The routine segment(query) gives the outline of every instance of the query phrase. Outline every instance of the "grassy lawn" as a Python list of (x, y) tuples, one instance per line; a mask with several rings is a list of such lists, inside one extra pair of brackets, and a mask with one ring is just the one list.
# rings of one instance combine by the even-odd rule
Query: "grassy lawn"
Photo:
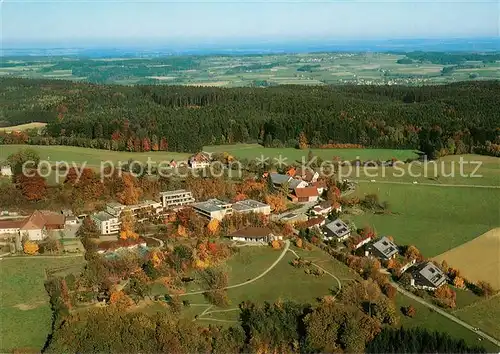
[(375, 215), (371, 213), (349, 217), (354, 220), (358, 228), (369, 225), (374, 227), (380, 235), (392, 235), (399, 244), (415, 244), (426, 257), (433, 257), (473, 239), (500, 224), (498, 216), (498, 202), (500, 198), (500, 189), (462, 188), (413, 185), (380, 184), (376, 183), (362, 183), (356, 192), (358, 196), (362, 197), (367, 194), (374, 193), (378, 194), (380, 201), (387, 201), (394, 215)]
[[(281, 156), (287, 159), (286, 163), (290, 164), (296, 161), (301, 161), (302, 157), (307, 158), (310, 149), (302, 150), (291, 148), (265, 148), (258, 144), (237, 144), (231, 145), (208, 146), (204, 147), (204, 151), (213, 152), (226, 152), (238, 158), (254, 159), (263, 155), (272, 159)], [(343, 160), (353, 160), (359, 157), (361, 160), (379, 159), (383, 160), (395, 157), (401, 160), (405, 160), (408, 158), (413, 158), (417, 156), (414, 150), (377, 149), (311, 149), (314, 155), (326, 160), (332, 160), (336, 155)]]
[[(228, 289), (227, 293), (230, 301), (228, 308), (219, 308), (214, 306), (210, 311), (221, 311), (204, 316), (224, 321), (234, 321), (238, 318), (239, 312), (235, 311), (222, 312), (222, 311), (238, 307), (241, 302), (248, 300), (259, 303), (266, 302), (273, 302), (279, 300), (288, 300), (306, 303), (314, 303), (318, 297), (338, 292), (337, 281), (327, 274), (316, 276), (306, 274), (303, 269), (293, 267), (288, 263), (296, 257), (288, 251), (284, 258), (267, 274), (263, 277), (250, 284), (235, 288)], [(260, 274), (272, 264), (281, 252), (267, 247), (243, 247), (240, 252), (227, 262), (229, 274), (230, 285), (243, 282)], [(351, 280), (359, 277), (343, 264), (337, 261), (327, 254), (316, 248), (310, 251), (293, 249), (304, 258), (313, 261), (338, 277), (342, 284), (346, 284)], [(191, 318), (202, 313), (209, 305), (201, 294), (183, 296), (181, 300), (189, 300), (192, 305), (184, 311), (184, 316)], [(198, 286), (188, 289), (193, 291)], [(206, 304), (206, 307), (195, 305)]]
[(414, 318), (405, 317), (400, 311), (400, 324), (404, 327), (423, 327), (429, 330), (434, 330), (447, 333), (452, 337), (464, 339), (469, 345), (480, 345), (485, 347), (488, 352), (498, 352), (500, 349), (490, 342), (485, 340), (478, 341), (478, 336), (471, 331), (435, 312), (429, 309), (423, 305), (405, 296), (398, 294), (396, 300), (396, 304), (398, 309), (404, 306), (412, 305), (416, 310), (416, 314)]
[(45, 259), (33, 257), (11, 258), (7, 257), (0, 261), (0, 316), (1, 320), (0, 331), (0, 351), (5, 352), (17, 348), (30, 348), (41, 349), (50, 330), (52, 316), (44, 286), (45, 276), (45, 269), (56, 268), (79, 264), (83, 265), (83, 257)]
[[(488, 299), (484, 299), (477, 301), (469, 306), (463, 307), (457, 310), (453, 311), (453, 314), (466, 322), (479, 328), (485, 332), (498, 339), (500, 338), (500, 296), (498, 295)], [(458, 298), (458, 292), (457, 294), (457, 300)]]
[(13, 131), (21, 131), (31, 129), (40, 129), (45, 127), (47, 123), (36, 122), (32, 122), (34, 123), (30, 123), (13, 126), (9, 126), (0, 128), (0, 131), (10, 132)]

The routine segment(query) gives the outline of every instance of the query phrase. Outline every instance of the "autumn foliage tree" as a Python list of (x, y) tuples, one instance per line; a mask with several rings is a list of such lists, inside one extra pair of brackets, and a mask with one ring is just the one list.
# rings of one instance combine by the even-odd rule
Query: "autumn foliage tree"
[(207, 225), (207, 229), (210, 235), (216, 235), (219, 230), (219, 224), (220, 224), (219, 220), (215, 219), (212, 219)]
[(21, 191), (23, 195), (27, 200), (32, 201), (39, 201), (45, 198), (47, 194), (47, 184), (45, 179), (39, 175), (37, 171), (33, 170), (26, 174), (21, 174), (16, 176), (16, 185)]
[(299, 133), (298, 141), (299, 149), (307, 149), (309, 146), (309, 144), (306, 136), (304, 132), (303, 131)]
[(120, 235), (120, 239), (126, 240), (129, 239), (138, 239), (139, 235), (135, 232), (135, 218), (132, 213), (131, 211), (126, 209), (122, 212), (120, 217), (121, 223)]
[(416, 315), (416, 309), (411, 305), (410, 305), (406, 307), (401, 308), (404, 315), (409, 317), (412, 318)]
[(451, 308), (455, 308), (456, 306), (456, 294), (450, 287), (446, 286), (441, 286), (434, 291), (434, 296), (436, 299), (436, 303), (441, 306), (444, 307)]
[(38, 253), (39, 248), (38, 244), (32, 241), (28, 240), (26, 241), (25, 241), (23, 246), (23, 250), (25, 254), (33, 255)]
[(286, 210), (286, 201), (284, 197), (280, 195), (267, 195), (265, 198), (265, 202), (269, 205), (270, 205), (272, 211), (278, 213), (282, 212)]
[(420, 252), (414, 245), (409, 245), (411, 246), (408, 246), (405, 252), (405, 257), (411, 260), (418, 260), (422, 258), (422, 256)]
[(121, 180), (122, 180), (122, 189), (118, 192), (116, 196), (119, 202), (125, 205), (132, 205), (138, 203), (142, 193), (141, 189), (138, 187), (138, 183), (136, 179), (132, 174), (128, 173), (123, 173)]

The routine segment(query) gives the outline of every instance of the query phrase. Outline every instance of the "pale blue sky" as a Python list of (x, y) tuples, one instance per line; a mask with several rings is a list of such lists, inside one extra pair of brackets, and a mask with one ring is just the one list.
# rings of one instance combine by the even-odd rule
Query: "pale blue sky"
[(39, 1), (4, 0), (1, 6), (2, 38), (5, 43), (19, 41), (47, 41), (111, 39), (133, 41), (138, 38), (149, 38), (155, 40), (213, 40), (249, 38), (255, 39), (322, 38), (334, 39), (405, 38), (499, 36), (500, 8), (499, 1), (372, 1), (324, 1), (320, 2), (304, 1), (195, 1), (180, 2), (135, 0), (131, 1), (77, 1), (73, 0)]

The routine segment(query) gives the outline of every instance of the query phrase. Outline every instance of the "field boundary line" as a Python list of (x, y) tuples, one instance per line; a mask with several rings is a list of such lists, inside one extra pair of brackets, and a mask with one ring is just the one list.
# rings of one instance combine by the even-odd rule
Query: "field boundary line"
[(470, 184), (472, 185), (462, 184), (447, 184), (425, 183), (420, 183), (420, 182), (415, 184), (411, 182), (386, 181), (380, 180), (375, 180), (373, 183), (369, 180), (358, 179), (352, 181), (356, 182), (367, 183), (392, 184), (405, 185), (425, 186), (442, 187), (446, 187), (469, 188), (473, 188), (496, 189), (500, 189), (500, 186), (494, 185), (476, 185)]

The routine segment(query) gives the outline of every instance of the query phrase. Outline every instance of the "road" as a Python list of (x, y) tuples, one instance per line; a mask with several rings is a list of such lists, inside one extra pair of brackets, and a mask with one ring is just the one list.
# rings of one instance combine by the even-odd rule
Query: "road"
[(354, 182), (365, 183), (373, 183), (388, 184), (411, 185), (421, 185), (425, 186), (444, 187), (448, 187), (471, 188), (477, 188), (496, 189), (500, 189), (500, 186), (490, 185), (479, 185), (457, 184), (451, 184), (429, 183), (420, 183), (415, 184), (411, 182), (386, 181), (379, 180), (375, 180), (375, 182), (371, 182), (370, 180), (366, 180), (356, 179), (358, 180), (353, 180)]
[[(262, 273), (254, 278), (251, 279), (242, 283), (237, 284), (228, 286), (221, 289), (219, 290), (223, 290), (235, 288), (247, 285), (252, 283), (263, 277), (275, 267), (281, 260), (284, 257), (290, 246), (290, 242), (291, 241), (287, 240), (284, 242), (285, 246), (279, 257)], [(198, 294), (202, 294), (210, 290), (202, 290), (200, 291), (196, 291), (177, 295), (180, 296), (193, 295)]]
[(479, 330), (476, 331), (473, 326), (470, 325), (449, 313), (436, 306), (431, 304), (427, 302), (423, 299), (406, 290), (401, 287), (395, 282), (391, 281), (392, 285), (397, 289), (397, 291), (427, 307), (458, 324), (470, 330), (475, 333), (479, 336), (495, 344), (500, 348), (500, 341), (483, 332)]

